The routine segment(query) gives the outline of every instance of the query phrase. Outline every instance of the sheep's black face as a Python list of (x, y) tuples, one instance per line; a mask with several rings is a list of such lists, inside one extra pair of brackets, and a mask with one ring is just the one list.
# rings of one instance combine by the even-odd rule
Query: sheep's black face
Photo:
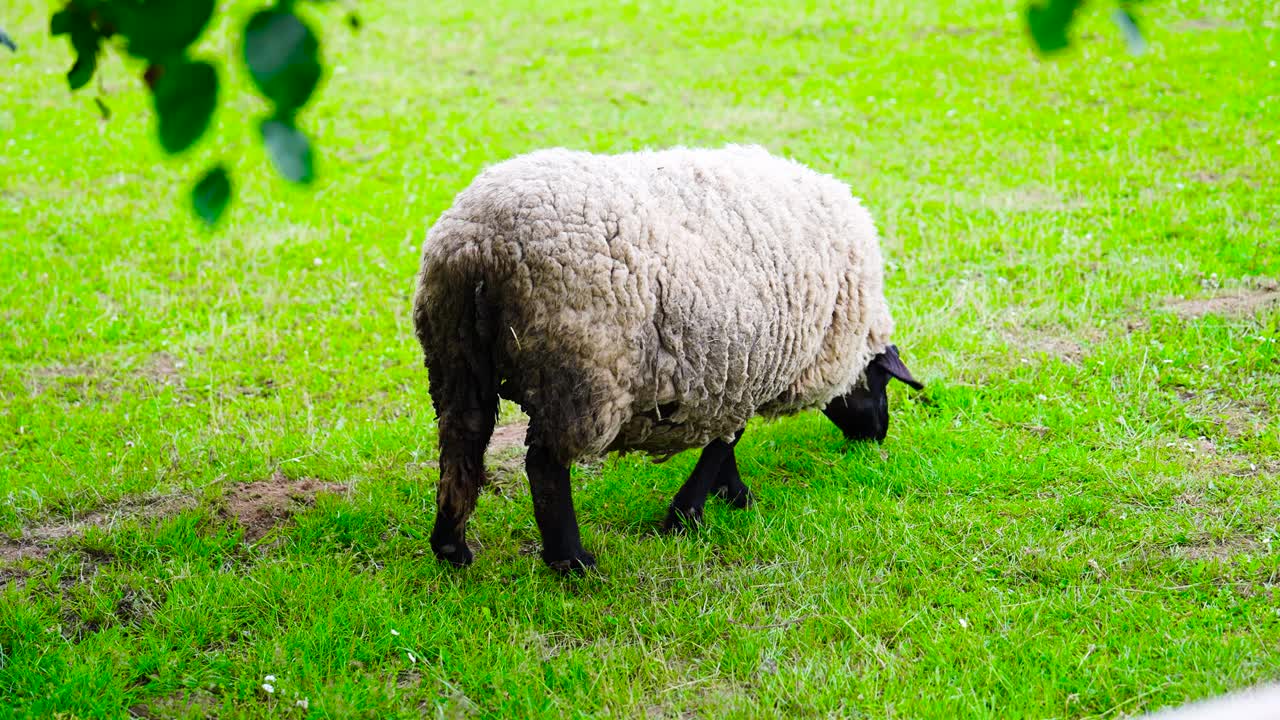
[(923, 385), (914, 379), (899, 357), (896, 346), (890, 345), (886, 351), (874, 357), (865, 372), (867, 386), (856, 388), (846, 395), (833, 399), (823, 411), (849, 440), (872, 440), (880, 443), (887, 434), (889, 418), (887, 394), (887, 386), (891, 378), (895, 378), (917, 389), (922, 389)]

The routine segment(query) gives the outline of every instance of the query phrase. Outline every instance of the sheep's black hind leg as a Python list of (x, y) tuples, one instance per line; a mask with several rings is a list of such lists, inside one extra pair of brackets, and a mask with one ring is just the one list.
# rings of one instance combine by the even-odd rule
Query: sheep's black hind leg
[(546, 449), (538, 444), (531, 444), (526, 457), (526, 467), (531, 489), (535, 517), (543, 542), (542, 558), (551, 568), (561, 573), (580, 572), (595, 566), (595, 558), (582, 547), (578, 524), (572, 500), (569, 468), (558, 463)]
[(459, 437), (450, 438), (451, 432), (445, 423), (441, 423), (440, 481), (437, 490), (437, 516), (429, 543), (437, 557), (456, 566), (470, 565), (474, 553), (468, 548), (465, 538), (466, 524), (475, 507), (479, 492), (484, 483), (483, 459), (487, 436), (458, 433)]
[(722, 496), (742, 498), (750, 495), (737, 473), (734, 447), (743, 432), (739, 431), (731, 443), (718, 439), (711, 442), (704, 448), (693, 471), (672, 501), (662, 527), (668, 532), (690, 529), (701, 524), (706, 497), (713, 491)]
[[(486, 394), (482, 397), (474, 389), (466, 391), (465, 402), (447, 400), (439, 406), (446, 410), (439, 417), (440, 447), (440, 478), (437, 490), (437, 514), (430, 540), (431, 547), (437, 557), (456, 566), (468, 566), (474, 557), (465, 540), (466, 524), (475, 507), (479, 493), (486, 481), (484, 466), (484, 453), (494, 427), (497, 401), (496, 395)], [(439, 385), (447, 389), (448, 384), (441, 380)], [(457, 412), (458, 407), (468, 408)]]
[(711, 489), (711, 494), (718, 496), (737, 509), (744, 509), (752, 505), (755, 500), (754, 495), (741, 479), (734, 450), (738, 441), (742, 435), (741, 430), (730, 444), (730, 451), (727, 458), (723, 461)]

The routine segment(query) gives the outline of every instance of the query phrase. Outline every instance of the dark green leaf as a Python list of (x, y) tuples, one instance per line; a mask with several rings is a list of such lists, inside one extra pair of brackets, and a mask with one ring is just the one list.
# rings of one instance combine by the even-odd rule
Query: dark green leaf
[(321, 70), (318, 55), (318, 43), (314, 34), (300, 19), (286, 10), (263, 10), (254, 15), (246, 26), (244, 40), (244, 58), (254, 82), (260, 92), (274, 103), (280, 114), (291, 114), (307, 102), (319, 81)]
[(305, 135), (290, 124), (278, 119), (270, 119), (262, 123), (261, 130), (264, 143), (275, 166), (280, 174), (293, 182), (308, 183), (313, 179), (313, 165), (311, 149)]
[(16, 52), (18, 48), (15, 42), (0, 28), (0, 44), (8, 48), (12, 51)]
[(231, 191), (231, 186), (228, 175), (224, 167), (220, 165), (207, 172), (194, 188), (192, 192), (192, 200), (195, 213), (208, 225), (214, 225), (221, 216), (229, 203)]
[(152, 0), (138, 6), (117, 2), (114, 7), (119, 25), (118, 31), (128, 39), (127, 50), (131, 55), (154, 62), (160, 61), (181, 53), (200, 36), (213, 14), (216, 0)]
[(1069, 44), (1067, 31), (1076, 11), (1081, 4), (1081, 0), (1047, 0), (1047, 2), (1032, 4), (1027, 11), (1028, 26), (1035, 44), (1042, 53), (1051, 53), (1066, 48)]
[(160, 142), (165, 151), (171, 154), (180, 152), (190, 146), (204, 133), (210, 122), (216, 104), (218, 84), (216, 70), (206, 62), (179, 61), (164, 65), (164, 70), (157, 79), (153, 90)]
[(97, 96), (93, 99), (103, 121), (109, 121), (111, 117), (111, 113), (110, 109), (102, 99), (103, 98)]
[(96, 49), (91, 53), (79, 55), (67, 75), (68, 82), (71, 90), (77, 90), (85, 85), (91, 80), (96, 68)]
[(70, 33), (72, 28), (74, 15), (72, 10), (68, 8), (64, 8), (51, 16), (50, 22), (50, 35), (55, 37)]
[(78, 57), (67, 75), (70, 88), (75, 91), (87, 84), (95, 73), (101, 37), (86, 14), (65, 10), (57, 14), (51, 22), (51, 31), (57, 24), (57, 29), (69, 34), (72, 46)]

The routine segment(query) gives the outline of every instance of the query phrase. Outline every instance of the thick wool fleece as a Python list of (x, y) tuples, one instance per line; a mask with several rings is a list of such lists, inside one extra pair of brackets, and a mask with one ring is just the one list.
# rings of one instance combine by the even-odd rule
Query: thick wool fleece
[(889, 344), (893, 324), (883, 293), (882, 260), (874, 221), (842, 182), (756, 147), (732, 146), (721, 149), (676, 149), (605, 156), (559, 149), (534, 152), (490, 167), (460, 194), (427, 234), (414, 313), (433, 383), (443, 373), (495, 374), (501, 381), (501, 396), (518, 402), (531, 417), (529, 442), (542, 442), (562, 463), (612, 450), (667, 454), (731, 437), (755, 414), (778, 415), (821, 406), (860, 383), (869, 361)]

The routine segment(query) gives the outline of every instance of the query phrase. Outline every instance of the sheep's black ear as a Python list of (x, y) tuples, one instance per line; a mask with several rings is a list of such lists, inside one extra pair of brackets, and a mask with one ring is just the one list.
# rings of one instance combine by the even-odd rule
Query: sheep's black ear
[(895, 345), (889, 345), (885, 351), (873, 358), (872, 363), (882, 368), (891, 376), (918, 390), (923, 389), (924, 385), (915, 379), (902, 361)]

